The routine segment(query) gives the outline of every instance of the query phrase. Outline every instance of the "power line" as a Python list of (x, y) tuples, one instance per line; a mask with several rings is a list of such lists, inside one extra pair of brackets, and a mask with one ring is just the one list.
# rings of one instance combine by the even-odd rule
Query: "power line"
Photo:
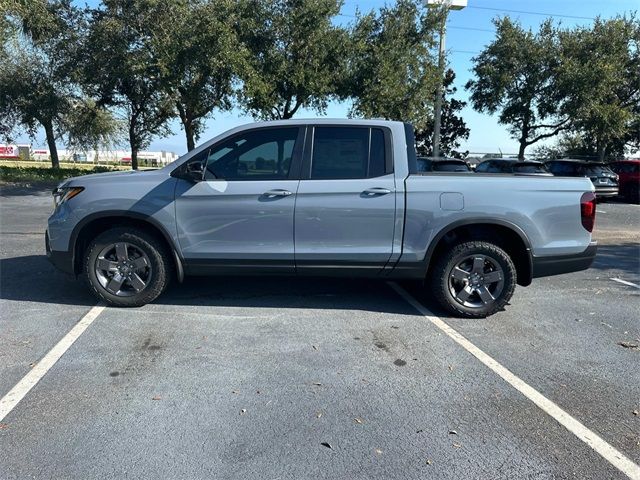
[(590, 20), (595, 20), (595, 18), (591, 17), (557, 14), (537, 12), (516, 10), (505, 9), (489, 7), (477, 6), (472, 6), (470, 5), (465, 8), (488, 10), (502, 12), (518, 13), (522, 14), (537, 15), (549, 17), (558, 17), (575, 19)]
[(479, 54), (482, 53), (478, 51), (460, 50), (448, 50), (449, 52), (456, 53), (474, 54)]
[(472, 27), (468, 27), (452, 25), (447, 25), (446, 29), (455, 29), (464, 30), (477, 31), (484, 32), (495, 33), (495, 30), (491, 29), (478, 28)]

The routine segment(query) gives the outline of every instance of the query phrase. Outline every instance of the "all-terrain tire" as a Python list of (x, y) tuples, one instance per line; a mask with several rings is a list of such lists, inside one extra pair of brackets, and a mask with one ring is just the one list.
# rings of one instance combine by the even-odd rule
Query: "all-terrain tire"
[[(437, 301), (444, 309), (456, 316), (471, 318), (484, 318), (504, 309), (513, 295), (517, 281), (517, 274), (515, 266), (511, 258), (501, 247), (488, 241), (467, 241), (456, 244), (451, 247), (437, 259), (430, 270), (430, 275), (426, 284)], [(456, 290), (463, 285), (467, 285), (467, 292), (472, 291), (471, 296), (463, 303), (457, 294), (462, 297), (468, 293)], [(482, 267), (475, 276), (472, 271), (476, 259), (485, 259)], [(482, 290), (484, 301), (479, 292), (482, 288), (485, 276), (487, 282), (492, 279), (499, 279), (494, 283), (486, 286), (487, 291)], [(467, 268), (470, 272), (466, 275)], [(472, 267), (466, 267), (470, 263)], [(478, 264), (483, 263), (478, 260)]]
[[(123, 227), (116, 227), (102, 233), (92, 240), (85, 251), (83, 268), (85, 278), (92, 292), (101, 300), (111, 306), (124, 307), (139, 307), (151, 302), (163, 293), (170, 281), (174, 267), (171, 254), (163, 241), (147, 231), (139, 229)], [(122, 286), (122, 290), (115, 292), (108, 290), (110, 272), (98, 269), (97, 262), (102, 252), (109, 251), (110, 247), (125, 245), (124, 250), (136, 255), (129, 267), (136, 260), (145, 257), (139, 263), (146, 265), (137, 271), (144, 280), (144, 286), (138, 291), (133, 286), (141, 286), (130, 281), (130, 287), (126, 280)], [(117, 257), (112, 255), (108, 260), (114, 264), (121, 264)], [(101, 260), (106, 261), (103, 256)]]

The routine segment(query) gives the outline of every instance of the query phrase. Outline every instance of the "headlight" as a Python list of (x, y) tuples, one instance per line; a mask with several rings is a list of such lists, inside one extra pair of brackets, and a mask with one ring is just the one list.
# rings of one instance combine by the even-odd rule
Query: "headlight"
[(53, 190), (54, 208), (56, 208), (65, 202), (76, 196), (84, 190), (84, 187), (59, 187)]

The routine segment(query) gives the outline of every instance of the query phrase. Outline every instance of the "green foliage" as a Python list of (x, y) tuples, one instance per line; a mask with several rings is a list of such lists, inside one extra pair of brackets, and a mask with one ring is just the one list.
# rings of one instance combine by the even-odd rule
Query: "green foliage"
[[(79, 92), (74, 82), (76, 50), (80, 28), (82, 24), (80, 11), (71, 5), (70, 0), (59, 0), (47, 2), (16, 2), (5, 19), (5, 33), (12, 32), (11, 36), (3, 39), (3, 49), (5, 56), (0, 75), (0, 131), (7, 137), (20, 125), (33, 135), (39, 126), (44, 129), (51, 154), (52, 166), (56, 169), (59, 165), (55, 141), (64, 135), (64, 118), (74, 100), (78, 98)], [(46, 30), (37, 24), (36, 19), (41, 19)], [(36, 17), (23, 16), (31, 13)]]
[(561, 65), (556, 28), (549, 19), (541, 25), (538, 32), (523, 29), (521, 25), (507, 17), (494, 20), (496, 28), (496, 38), (473, 60), (474, 64), (473, 69), (476, 79), (469, 81), (465, 87), (471, 91), (471, 101), (475, 110), (492, 114), (498, 113), (499, 122), (507, 126), (511, 135), (520, 142), (519, 158), (524, 158), (525, 148), (545, 138), (553, 136), (570, 126), (569, 120), (561, 109), (562, 92), (558, 89), (558, 76)]
[(70, 168), (58, 168), (54, 169), (41, 167), (13, 167), (0, 165), (0, 181), (7, 182), (42, 182), (63, 180), (67, 178), (77, 176), (95, 173), (101, 173), (115, 170), (108, 167), (95, 167), (92, 169)]
[(115, 117), (110, 111), (97, 105), (95, 101), (84, 98), (73, 103), (64, 118), (64, 125), (66, 132), (67, 146), (73, 150), (96, 149), (106, 149), (118, 146), (126, 142), (123, 122)]
[(97, 104), (115, 107), (124, 113), (131, 152), (133, 169), (138, 169), (137, 152), (148, 146), (153, 136), (168, 133), (167, 123), (173, 115), (173, 100), (167, 93), (163, 68), (153, 47), (156, 23), (163, 26), (162, 19), (167, 7), (163, 0), (104, 0), (102, 8), (92, 10), (89, 25), (89, 31), (84, 43), (84, 71), (83, 82), (89, 91), (99, 99)]
[(233, 82), (237, 78), (243, 61), (246, 57), (246, 49), (239, 41), (235, 26), (239, 20), (235, 0), (180, 0), (166, 3), (153, 27), (155, 32), (151, 39), (152, 48), (156, 52), (166, 90), (174, 103), (186, 135), (188, 150), (192, 150), (204, 127), (204, 121), (215, 109), (224, 110), (230, 109), (232, 104)]
[(575, 131), (580, 133), (583, 138), (589, 138), (595, 145), (595, 153), (599, 159), (603, 159), (608, 149), (622, 149), (626, 140), (633, 141), (633, 130), (637, 128), (640, 117), (640, 22), (633, 16), (605, 20), (598, 18), (591, 27), (578, 27), (560, 34), (561, 51), (563, 63), (561, 86), (567, 97), (566, 108), (575, 124)]
[[(459, 113), (467, 104), (466, 102), (453, 98), (458, 89), (453, 86), (455, 79), (455, 74), (452, 69), (448, 69), (445, 73), (443, 85), (444, 89), (444, 97), (442, 108), (440, 138), (440, 151), (442, 155), (447, 157), (462, 158), (467, 156), (469, 152), (462, 152), (458, 151), (461, 141), (468, 139), (470, 131), (465, 122)], [(434, 126), (434, 120), (430, 117), (425, 128), (415, 128), (416, 146), (418, 154), (424, 156), (431, 156), (433, 152), (432, 142), (432, 138)]]
[(255, 117), (261, 119), (289, 119), (302, 107), (314, 110), (320, 113), (325, 111), (328, 100), (334, 96), (343, 77), (346, 65), (345, 54), (347, 35), (345, 30), (332, 24), (332, 19), (339, 13), (342, 0), (244, 0), (239, 3), (239, 34), (249, 54), (241, 76), (242, 84), (239, 104)]
[(353, 98), (352, 116), (375, 117), (413, 122), (417, 128), (425, 128), (432, 115), (433, 98), (438, 80), (438, 70), (430, 50), (434, 46), (437, 26), (442, 19), (439, 15), (429, 14), (421, 3), (408, 0), (399, 0), (394, 6), (384, 7), (377, 13), (359, 14), (352, 33), (351, 54), (348, 82), (343, 87), (342, 96)]

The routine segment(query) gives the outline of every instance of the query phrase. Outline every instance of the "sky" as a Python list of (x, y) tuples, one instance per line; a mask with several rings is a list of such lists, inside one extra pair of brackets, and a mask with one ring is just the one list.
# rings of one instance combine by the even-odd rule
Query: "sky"
[[(536, 29), (545, 18), (550, 17), (568, 27), (576, 25), (590, 25), (596, 16), (608, 18), (631, 11), (640, 11), (640, 0), (468, 0), (468, 8), (450, 13), (447, 23), (446, 43), (448, 64), (456, 74), (455, 85), (458, 89), (455, 97), (466, 101), (469, 97), (463, 86), (471, 77), (472, 57), (494, 38), (493, 18), (506, 15), (521, 22), (524, 27)], [(499, 124), (496, 117), (476, 112), (469, 105), (460, 113), (470, 129), (470, 138), (461, 145), (462, 150), (468, 150), (472, 153), (497, 153), (512, 154), (517, 153), (518, 143), (510, 137), (505, 127)], [(200, 139), (201, 143), (235, 126), (252, 122), (252, 118), (237, 109), (230, 112), (216, 112), (207, 122), (207, 127)], [(154, 139), (147, 150), (155, 151), (164, 150), (181, 154), (186, 152), (186, 141), (178, 121), (171, 123), (172, 135)], [(379, 8), (386, 4), (393, 4), (393, 0), (345, 0), (339, 21), (350, 22), (357, 9), (364, 12)], [(346, 118), (350, 104), (342, 102), (331, 102), (325, 116), (335, 118)], [(302, 118), (318, 117), (317, 113), (310, 111), (300, 111), (296, 116)], [(41, 133), (37, 136), (34, 146), (44, 147), (46, 143)], [(76, 2), (93, 6), (97, 4), (97, 0)], [(21, 137), (17, 143), (29, 143), (28, 137)]]

